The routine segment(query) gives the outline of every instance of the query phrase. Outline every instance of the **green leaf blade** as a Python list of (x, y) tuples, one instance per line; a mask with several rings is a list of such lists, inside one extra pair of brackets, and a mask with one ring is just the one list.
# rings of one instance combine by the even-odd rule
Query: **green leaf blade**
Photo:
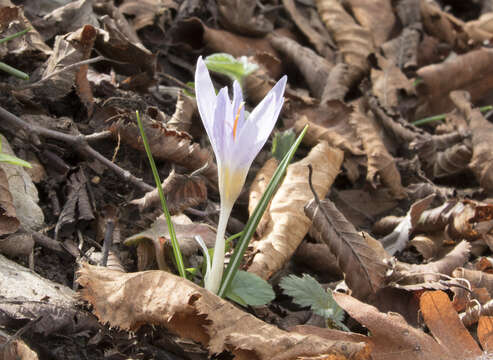
[(236, 274), (226, 295), (227, 297), (241, 305), (260, 306), (264, 305), (272, 301), (275, 297), (275, 293), (269, 283), (255, 274), (244, 271), (238, 271)]

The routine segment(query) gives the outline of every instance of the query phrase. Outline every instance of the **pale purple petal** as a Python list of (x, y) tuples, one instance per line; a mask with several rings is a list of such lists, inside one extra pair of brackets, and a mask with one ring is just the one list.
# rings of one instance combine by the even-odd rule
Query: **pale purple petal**
[(229, 136), (227, 126), (231, 112), (231, 105), (228, 94), (228, 90), (225, 86), (219, 92), (217, 96), (214, 112), (214, 119), (212, 131), (212, 138), (210, 135), (209, 137), (213, 146), (217, 161), (224, 162), (225, 160), (225, 155), (229, 152), (227, 138)]
[(277, 120), (284, 101), (283, 95), (287, 79), (285, 75), (273, 88), (257, 107), (255, 108), (247, 119), (237, 139), (235, 148), (237, 149), (235, 159), (238, 166), (250, 166), (252, 162), (267, 140)]
[[(233, 108), (234, 116), (233, 120), (235, 119), (239, 108), (243, 100), (242, 90), (240, 84), (235, 80), (233, 84)], [(242, 107), (240, 111), (240, 114), (237, 127), (237, 131), (236, 134), (240, 134), (239, 133), (244, 124), (244, 107)]]
[(205, 63), (201, 57), (198, 58), (195, 76), (195, 91), (198, 109), (203, 123), (209, 137), (211, 139), (212, 131), (214, 120), (214, 110), (216, 98), (214, 87)]

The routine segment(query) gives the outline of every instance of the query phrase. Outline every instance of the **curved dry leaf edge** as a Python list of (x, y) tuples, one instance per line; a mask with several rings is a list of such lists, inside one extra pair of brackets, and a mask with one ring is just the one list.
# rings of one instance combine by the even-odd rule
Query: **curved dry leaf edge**
[(83, 299), (92, 304), (94, 313), (102, 323), (109, 323), (110, 326), (133, 331), (145, 324), (161, 326), (182, 337), (197, 341), (206, 347), (211, 355), (227, 351), (233, 353), (236, 359), (263, 359), (282, 360), (303, 358), (308, 359), (321, 356), (332, 359), (364, 359), (368, 351), (364, 343), (325, 340), (315, 336), (309, 336), (283, 331), (239, 309), (230, 303), (189, 281), (164, 271), (149, 271), (133, 273), (125, 273), (87, 264), (83, 264), (79, 272), (78, 283), (84, 287), (80, 293)]
[(270, 220), (265, 229), (263, 237), (259, 240), (253, 243), (254, 249), (254, 256), (248, 270), (265, 279), (269, 278), (283, 266), (291, 257), (307, 233), (311, 225), (311, 220), (306, 217), (303, 208), (313, 196), (308, 184), (308, 169), (307, 165), (311, 164), (314, 170), (313, 175), (313, 185), (319, 196), (323, 198), (327, 193), (334, 180), (338, 174), (343, 160), (343, 152), (330, 146), (324, 141), (313, 148), (305, 158), (289, 166), (285, 177), (280, 187), (272, 200), (269, 210)]

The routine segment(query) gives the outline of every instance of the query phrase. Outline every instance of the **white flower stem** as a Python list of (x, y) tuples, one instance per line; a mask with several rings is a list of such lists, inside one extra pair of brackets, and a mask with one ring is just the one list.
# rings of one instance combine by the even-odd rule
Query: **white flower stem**
[(221, 204), (219, 219), (217, 230), (216, 241), (214, 249), (214, 254), (212, 264), (211, 273), (206, 274), (205, 281), (205, 288), (213, 293), (217, 293), (219, 289), (221, 282), (224, 268), (225, 246), (225, 240), (224, 238), (227, 224), (229, 219), (233, 204)]

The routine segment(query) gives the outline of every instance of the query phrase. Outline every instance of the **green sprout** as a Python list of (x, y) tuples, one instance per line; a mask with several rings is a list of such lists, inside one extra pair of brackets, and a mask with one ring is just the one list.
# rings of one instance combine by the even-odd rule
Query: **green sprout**
[(3, 162), (15, 165), (17, 165), (30, 168), (32, 167), (30, 163), (15, 156), (1, 152), (2, 148), (1, 138), (0, 140), (0, 162)]
[[(438, 114), (440, 115), (436, 115), (420, 119), (413, 122), (412, 121), (412, 125), (417, 126), (419, 126), (427, 124), (432, 122), (441, 121), (445, 120), (447, 114)], [(489, 111), (493, 109), (493, 105), (485, 105), (487, 106), (480, 107), (479, 110), (483, 113)]]
[(205, 63), (209, 70), (215, 72), (228, 76), (231, 80), (235, 80), (239, 82), (241, 86), (243, 86), (245, 78), (256, 70), (258, 69), (258, 65), (254, 63), (248, 61), (247, 57), (243, 56), (238, 59), (229, 54), (225, 53), (218, 53), (205, 57)]

